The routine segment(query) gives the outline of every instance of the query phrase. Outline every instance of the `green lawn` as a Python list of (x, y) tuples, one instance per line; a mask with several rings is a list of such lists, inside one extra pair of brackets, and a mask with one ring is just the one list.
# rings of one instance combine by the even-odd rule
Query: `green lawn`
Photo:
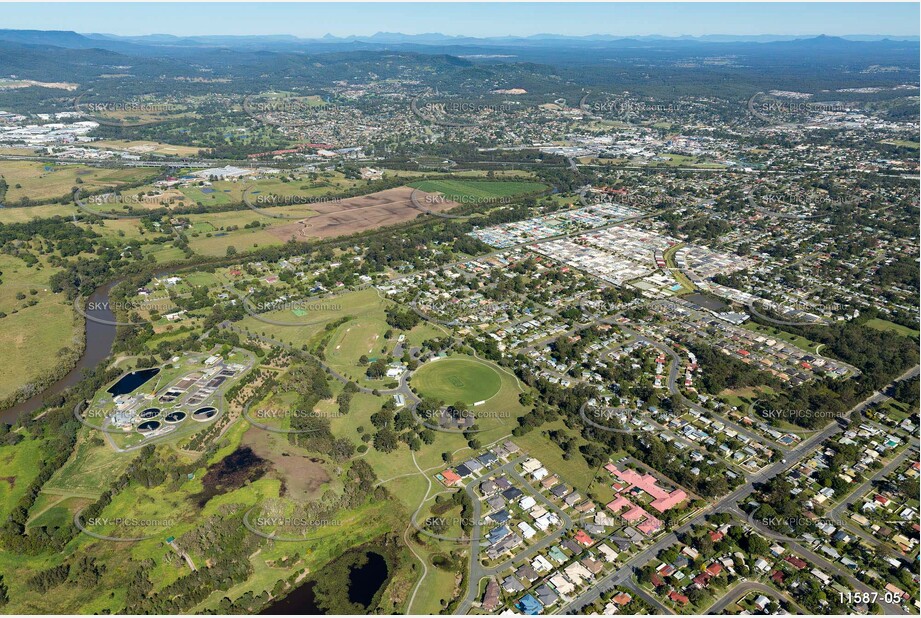
[[(359, 323), (369, 320), (383, 320), (385, 316), (384, 310), (390, 303), (380, 298), (376, 290), (370, 288), (358, 291), (347, 292), (337, 296), (317, 300), (317, 310), (309, 310), (305, 316), (297, 316), (290, 308), (259, 314), (266, 318), (283, 324), (271, 324), (249, 316), (240, 322), (240, 326), (258, 334), (263, 334), (298, 347), (315, 344), (326, 334), (325, 325), (345, 317), (358, 319), (354, 323)], [(313, 306), (305, 303), (308, 308)], [(355, 357), (356, 363), (359, 355)]]
[(112, 479), (117, 478), (137, 455), (137, 453), (119, 453), (112, 450), (103, 440), (101, 432), (84, 427), (78, 436), (78, 442), (71, 456), (65, 464), (55, 472), (42, 489), (59, 495), (100, 495)]
[(902, 140), (883, 140), (881, 143), (904, 147), (907, 148), (917, 150), (921, 147), (918, 142), (914, 141)]
[(82, 346), (82, 323), (64, 293), (55, 294), (50, 290), (49, 279), (59, 271), (42, 263), (30, 267), (20, 258), (0, 254), (0, 315), (5, 314), (0, 320), (0, 346), (14, 362), (6, 363), (0, 375), (0, 399), (9, 396), (20, 387), (53, 370), (61, 361), (63, 348), (77, 349)]
[(817, 353), (816, 348), (819, 344), (805, 338), (787, 332), (775, 327), (760, 325), (751, 321), (749, 321), (742, 325), (745, 329), (762, 334), (770, 338), (782, 340), (810, 353)]
[(26, 439), (14, 446), (6, 446), (0, 447), (0, 517), (6, 517), (24, 494), (37, 475), (39, 470), (44, 440)]
[(676, 252), (686, 245), (683, 243), (678, 243), (665, 251), (663, 256), (672, 275), (680, 285), (684, 288), (684, 292), (680, 292), (679, 294), (694, 292), (696, 288), (687, 276), (678, 269), (674, 260), (674, 256)]
[(25, 207), (10, 207), (8, 202), (5, 208), (0, 208), (0, 223), (6, 224), (27, 222), (36, 219), (48, 218), (58, 216), (70, 218), (77, 210), (73, 204), (53, 204)]
[(447, 199), (462, 202), (493, 199), (530, 193), (547, 189), (546, 185), (537, 182), (517, 181), (497, 181), (455, 180), (436, 180), (415, 182), (408, 185), (429, 193), (442, 193)]
[(460, 400), (468, 405), (487, 400), (498, 392), (501, 386), (501, 377), (489, 364), (469, 357), (453, 356), (429, 362), (418, 369), (411, 378), (412, 385), (423, 397), (442, 401), (450, 405)]
[(554, 430), (563, 432), (577, 441), (580, 445), (585, 442), (579, 435), (568, 430), (562, 420), (546, 424), (523, 435), (514, 438), (514, 442), (520, 446), (524, 451), (540, 460), (548, 469), (557, 474), (564, 481), (573, 485), (584, 494), (588, 493), (587, 489), (596, 477), (596, 470), (590, 467), (579, 452), (569, 459), (564, 459), (562, 449), (545, 433)]
[(866, 322), (866, 326), (878, 330), (887, 331), (891, 331), (914, 339), (918, 339), (920, 332), (917, 330), (879, 318), (872, 318)]
[(671, 167), (694, 167), (710, 169), (718, 169), (726, 166), (702, 158), (672, 153), (663, 153), (659, 156), (667, 157), (671, 160), (662, 162), (661, 161), (653, 162), (651, 165)]
[[(357, 320), (352, 320), (341, 325), (335, 329), (325, 349), (326, 359), (335, 370), (364, 385), (373, 386), (380, 386), (381, 382), (368, 379), (365, 375), (365, 368), (359, 365), (359, 358), (364, 355), (371, 359), (383, 357), (391, 351), (394, 345), (383, 336), (390, 327), (385, 320), (380, 318), (364, 317)], [(301, 319), (309, 319), (309, 315)]]
[(31, 518), (28, 523), (28, 529), (43, 527), (55, 528), (67, 526), (72, 520), (75, 513), (92, 502), (86, 498), (70, 498), (63, 496), (47, 494), (40, 494), (31, 511)]
[(134, 168), (115, 169), (92, 167), (79, 164), (58, 165), (53, 163), (46, 163), (26, 161), (0, 161), (0, 174), (6, 181), (9, 186), (5, 199), (6, 205), (13, 205), (23, 197), (39, 203), (43, 200), (69, 195), (73, 187), (78, 186), (88, 192), (93, 192), (106, 188), (115, 188), (128, 183), (155, 177), (158, 173), (152, 169)]

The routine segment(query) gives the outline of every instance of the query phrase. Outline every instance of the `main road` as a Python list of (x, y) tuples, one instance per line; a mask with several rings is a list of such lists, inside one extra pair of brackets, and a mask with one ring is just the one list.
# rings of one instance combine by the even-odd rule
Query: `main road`
[[(604, 589), (609, 589), (613, 585), (623, 585), (631, 581), (634, 572), (655, 558), (662, 551), (678, 541), (678, 534), (690, 531), (693, 527), (702, 523), (707, 515), (719, 512), (728, 512), (744, 516), (738, 506), (739, 501), (753, 493), (755, 484), (763, 483), (793, 468), (816, 451), (817, 447), (829, 438), (843, 431), (842, 421), (834, 421), (820, 431), (787, 452), (784, 460), (749, 476), (744, 484), (702, 510), (694, 517), (671, 532), (661, 537), (651, 545), (634, 556), (619, 569), (604, 577), (587, 590), (567, 604), (560, 607), (555, 613), (577, 613), (582, 608), (598, 599)], [(840, 573), (859, 591), (873, 593), (872, 589), (826, 560), (796, 543), (794, 547), (813, 562)], [(863, 401), (854, 406), (851, 411), (861, 411), (884, 395), (876, 391)], [(906, 614), (900, 606), (892, 604), (882, 604), (887, 614)], [(892, 382), (900, 381), (919, 372), (919, 366), (914, 366)], [(766, 533), (777, 534), (767, 529)]]

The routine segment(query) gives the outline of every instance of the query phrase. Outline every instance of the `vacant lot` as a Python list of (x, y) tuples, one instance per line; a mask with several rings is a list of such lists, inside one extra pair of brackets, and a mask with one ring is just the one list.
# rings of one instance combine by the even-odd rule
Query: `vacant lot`
[(8, 207), (0, 208), (0, 224), (24, 223), (32, 220), (57, 216), (70, 218), (77, 211), (73, 203), (68, 204), (54, 204), (26, 207)]
[(71, 304), (63, 294), (53, 294), (48, 287), (48, 279), (58, 271), (50, 267), (28, 266), (20, 258), (0, 254), (0, 316), (0, 345), (9, 359), (0, 375), (0, 398), (7, 397), (19, 387), (52, 370), (60, 361), (59, 349), (73, 347), (80, 337), (81, 328)]
[(319, 458), (311, 458), (305, 450), (290, 444), (287, 434), (271, 432), (252, 426), (244, 435), (242, 444), (251, 448), (256, 455), (270, 462), (272, 467), (271, 474), (278, 477), (286, 491), (285, 495), (293, 500), (302, 501), (319, 499), (326, 485), (333, 480), (322, 464)]
[(8, 189), (4, 202), (8, 208), (24, 197), (36, 202), (57, 198), (70, 194), (73, 188), (77, 186), (88, 192), (106, 188), (115, 188), (124, 184), (156, 176), (156, 170), (138, 168), (116, 169), (96, 168), (78, 164), (58, 164), (24, 161), (0, 161), (0, 175), (7, 181)]
[(745, 329), (763, 334), (766, 336), (771, 337), (785, 341), (807, 352), (816, 353), (818, 344), (805, 338), (785, 331), (775, 327), (760, 325), (753, 322), (748, 322), (742, 325)]
[(919, 331), (879, 318), (873, 318), (866, 322), (867, 326), (874, 329), (894, 332), (915, 339), (917, 339), (919, 335)]
[(6, 446), (0, 447), (0, 499), (0, 514), (4, 519), (26, 493), (30, 484), (37, 476), (42, 455), (43, 440), (26, 439), (14, 446)]
[(90, 143), (88, 146), (94, 148), (120, 150), (125, 150), (139, 154), (148, 154), (171, 155), (183, 157), (188, 156), (197, 156), (201, 149), (197, 147), (187, 146), (182, 146), (150, 141), (136, 140), (103, 140)]
[[(312, 208), (319, 214), (307, 219), (273, 228), (270, 232), (282, 241), (332, 237), (352, 234), (412, 220), (422, 214), (420, 210), (414, 207), (410, 199), (413, 189), (409, 187), (399, 187), (336, 202), (312, 204)], [(450, 201), (431, 203), (431, 210), (444, 212), (460, 205)], [(425, 200), (425, 195), (416, 196)]]

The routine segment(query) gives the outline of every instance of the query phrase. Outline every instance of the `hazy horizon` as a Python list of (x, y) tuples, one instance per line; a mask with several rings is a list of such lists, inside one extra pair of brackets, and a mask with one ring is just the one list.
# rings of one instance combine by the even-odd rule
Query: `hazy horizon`
[(916, 3), (463, 3), (167, 3), (26, 3), (4, 4), (4, 29), (61, 30), (127, 36), (164, 35), (181, 36), (293, 36), (301, 38), (368, 36), (383, 32), (409, 35), (436, 34), (482, 38), (509, 36), (522, 37), (541, 35), (578, 36), (661, 36), (665, 37), (748, 36), (918, 36), (921, 11)]

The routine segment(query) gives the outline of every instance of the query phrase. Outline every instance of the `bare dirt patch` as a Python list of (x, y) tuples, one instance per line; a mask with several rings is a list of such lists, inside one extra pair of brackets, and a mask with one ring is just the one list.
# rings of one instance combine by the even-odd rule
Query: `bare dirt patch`
[[(398, 187), (359, 197), (349, 198), (336, 202), (325, 202), (310, 205), (317, 214), (303, 220), (273, 228), (268, 232), (283, 240), (304, 240), (312, 238), (326, 238), (351, 234), (410, 221), (424, 213), (418, 207), (414, 206), (410, 197), (415, 189), (408, 187)], [(435, 198), (428, 198), (429, 194), (417, 190), (416, 199), (431, 211), (440, 212), (452, 209), (460, 205), (456, 202), (444, 200), (439, 196)]]
[(325, 485), (332, 480), (323, 465), (323, 461), (315, 457), (300, 454), (301, 450), (289, 442), (286, 434), (275, 433), (253, 427), (245, 433), (241, 446), (246, 445), (259, 457), (270, 462), (274, 473), (282, 481), (285, 495), (294, 500), (306, 500), (319, 498)]

